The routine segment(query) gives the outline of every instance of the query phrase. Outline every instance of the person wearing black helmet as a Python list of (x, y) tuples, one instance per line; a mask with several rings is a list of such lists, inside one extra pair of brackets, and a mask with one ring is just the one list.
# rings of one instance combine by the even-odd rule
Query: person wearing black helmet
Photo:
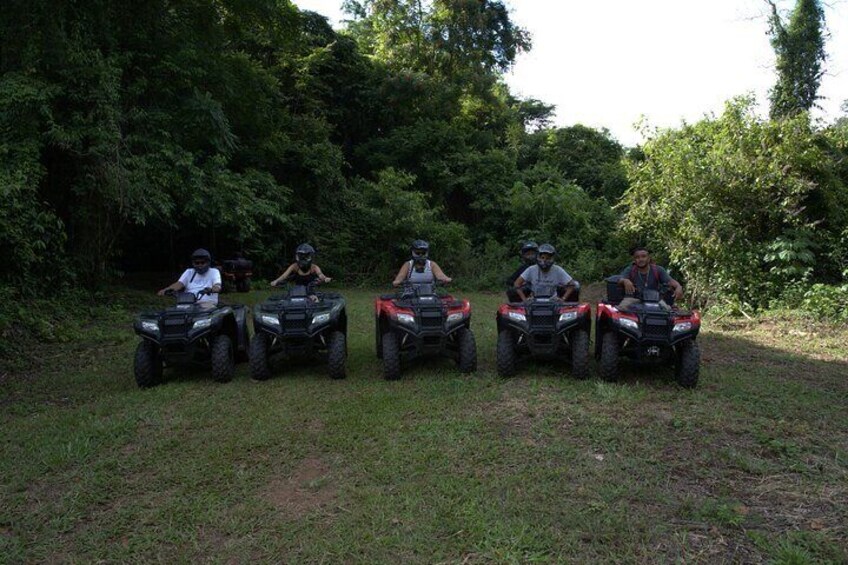
[(401, 285), (406, 281), (413, 283), (432, 283), (438, 280), (444, 283), (448, 283), (452, 281), (451, 277), (446, 276), (436, 262), (429, 259), (429, 244), (423, 240), (415, 240), (411, 246), (411, 259), (403, 264), (400, 269), (392, 284), (396, 287)]
[(296, 285), (309, 286), (316, 281), (323, 283), (327, 283), (333, 280), (329, 277), (325, 276), (319, 266), (313, 262), (315, 254), (315, 249), (310, 245), (305, 243), (298, 246), (295, 253), (295, 262), (289, 265), (282, 275), (270, 283), (274, 287), (284, 281), (290, 280)]
[(194, 251), (191, 257), (192, 267), (185, 270), (177, 281), (157, 292), (161, 297), (168, 290), (180, 291), (184, 290), (196, 294), (203, 290), (207, 292), (199, 298), (197, 302), (210, 306), (217, 305), (219, 293), (222, 285), (220, 271), (216, 268), (211, 267), (212, 258), (210, 252), (201, 248)]
[[(518, 268), (507, 280), (508, 287), (507, 292), (508, 302), (517, 302), (522, 300), (518, 294), (517, 290), (514, 288), (515, 282), (526, 270), (529, 267), (536, 264), (538, 255), (539, 247), (534, 241), (526, 241), (521, 245), (520, 254), (521, 264)], [(525, 287), (524, 290), (525, 294), (529, 292), (529, 288)]]
[(567, 272), (555, 263), (556, 249), (550, 244), (543, 244), (539, 249), (537, 264), (529, 267), (515, 280), (514, 287), (521, 301), (527, 300), (526, 288), (529, 287), (531, 294), (540, 286), (549, 286), (557, 289), (557, 294), (562, 293), (561, 299), (567, 300), (575, 288), (572, 285), (573, 279)]

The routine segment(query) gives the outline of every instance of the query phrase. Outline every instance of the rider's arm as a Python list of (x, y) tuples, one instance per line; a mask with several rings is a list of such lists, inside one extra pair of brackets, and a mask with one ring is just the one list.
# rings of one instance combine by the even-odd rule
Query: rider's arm
[(220, 293), (222, 287), (222, 283), (219, 269), (214, 269), (213, 283), (210, 289), (212, 293)]
[(179, 291), (185, 289), (185, 285), (179, 280), (162, 289), (157, 292), (158, 295), (163, 296), (167, 290)]
[(453, 280), (445, 274), (435, 261), (431, 261), (431, 267), (434, 277), (438, 280), (444, 283), (449, 283)]
[(322, 282), (322, 283), (326, 283), (331, 281), (331, 278), (325, 276), (321, 270), (317, 265), (313, 265), (313, 273), (317, 275), (318, 280)]
[(677, 281), (669, 276), (668, 277), (668, 284), (673, 290), (675, 299), (681, 299), (683, 296), (683, 288), (681, 284)]
[(392, 285), (396, 287), (400, 285), (408, 277), (409, 271), (409, 262), (404, 262), (399, 271), (397, 275), (392, 283)]
[(514, 284), (514, 288), (515, 288), (518, 295), (522, 302), (527, 300), (526, 296), (523, 291), (524, 286), (526, 285), (526, 282), (521, 275), (516, 280)]
[(622, 286), (626, 294), (630, 295), (635, 293), (635, 287), (629, 277), (632, 267), (627, 267), (621, 272), (618, 284)]
[(271, 282), (271, 286), (275, 286), (282, 281), (286, 280), (291, 274), (296, 267), (296, 264), (291, 264), (278, 278)]

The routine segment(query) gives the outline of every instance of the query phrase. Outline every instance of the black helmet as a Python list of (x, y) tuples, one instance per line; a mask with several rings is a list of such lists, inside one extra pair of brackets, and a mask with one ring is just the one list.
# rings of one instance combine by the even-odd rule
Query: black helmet
[(295, 254), (297, 265), (301, 271), (305, 271), (311, 267), (315, 251), (311, 245), (305, 243), (298, 246)]
[[(552, 267), (554, 263), (554, 258), (556, 255), (556, 249), (550, 244), (544, 244), (539, 247), (539, 256), (537, 262), (540, 269), (544, 271), (548, 271)], [(547, 254), (551, 256), (549, 259), (542, 260), (541, 255), (543, 254)]]
[[(520, 257), (526, 264), (530, 265), (536, 262), (539, 250), (539, 246), (533, 241), (527, 241), (522, 244), (520, 252)], [(532, 257), (528, 257), (524, 256), (529, 252), (533, 252)]]
[(411, 254), (413, 262), (418, 265), (424, 265), (428, 259), (429, 253), (429, 243), (423, 240), (416, 240), (412, 242), (411, 249)]
[(200, 274), (204, 274), (210, 269), (212, 258), (210, 252), (203, 248), (199, 248), (193, 252), (191, 257), (193, 269)]

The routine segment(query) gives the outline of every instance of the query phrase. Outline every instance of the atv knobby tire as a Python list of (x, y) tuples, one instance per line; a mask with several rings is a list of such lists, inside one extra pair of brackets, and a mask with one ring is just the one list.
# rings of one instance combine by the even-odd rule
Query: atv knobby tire
[(217, 382), (229, 382), (233, 378), (235, 366), (232, 341), (229, 336), (222, 334), (214, 338), (211, 345), (211, 366), (213, 379)]
[(268, 356), (268, 338), (263, 333), (256, 333), (250, 341), (250, 349), (249, 362), (251, 377), (253, 380), (262, 381), (269, 379), (271, 375)]
[(577, 379), (584, 380), (589, 376), (589, 362), (590, 358), (589, 347), (589, 334), (587, 330), (580, 329), (573, 333), (571, 340), (571, 368), (573, 376)]
[(468, 327), (457, 330), (458, 358), (458, 365), (461, 373), (470, 373), (476, 371), (477, 365), (477, 354), (475, 337), (472, 331)]
[(609, 382), (614, 382), (618, 380), (619, 376), (619, 358), (620, 354), (619, 337), (615, 332), (610, 331), (603, 334), (602, 339), (600, 361), (600, 371), (602, 380)]
[(516, 370), (516, 360), (517, 354), (513, 337), (511, 330), (506, 329), (499, 332), (497, 343), (497, 368), (499, 376), (504, 377), (510, 377), (514, 375)]
[(397, 336), (392, 332), (385, 332), (382, 337), (382, 353), (384, 380), (399, 380), (401, 372), (401, 363), (400, 348)]
[(329, 376), (333, 379), (344, 379), (346, 376), (345, 366), (347, 353), (346, 348), (346, 337), (344, 333), (340, 331), (334, 331), (330, 333), (327, 343), (328, 357), (328, 370)]
[(158, 346), (148, 340), (143, 340), (138, 346), (135, 353), (134, 364), (134, 374), (137, 385), (141, 388), (148, 388), (156, 385), (160, 383), (162, 379), (163, 369), (163, 363), (160, 355)]
[(690, 339), (683, 342), (678, 346), (678, 357), (676, 366), (675, 376), (679, 385), (685, 388), (692, 388), (696, 387), (699, 379), (700, 355), (699, 347), (696, 341)]

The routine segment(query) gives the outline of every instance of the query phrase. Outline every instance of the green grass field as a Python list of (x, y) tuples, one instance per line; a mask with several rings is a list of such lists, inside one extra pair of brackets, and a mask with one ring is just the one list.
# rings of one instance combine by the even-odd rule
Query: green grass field
[[(848, 332), (774, 317), (747, 321), (704, 322), (701, 383), (694, 392), (676, 387), (670, 371), (628, 370), (621, 384), (573, 380), (564, 365), (525, 363), (516, 378), (504, 381), (495, 374), (495, 312), (500, 295), (471, 293), (479, 356), (479, 372), (463, 377), (449, 359), (418, 362), (397, 382), (383, 382), (374, 350), (372, 291), (346, 291), (350, 319), (348, 379), (331, 382), (321, 364), (288, 365), (267, 382), (252, 382), (243, 364), (230, 384), (215, 384), (205, 372), (166, 371), (169, 381), (151, 390), (138, 390), (132, 377), (132, 355), (137, 341), (130, 326), (135, 309), (159, 300), (133, 290), (116, 291), (114, 305), (93, 310), (91, 323), (75, 340), (39, 347), (31, 364), (0, 375), (2, 443), (0, 461), (0, 562), (114, 561), (441, 562), (658, 562), (848, 562)], [(268, 295), (264, 291), (232, 297), (253, 304)]]

